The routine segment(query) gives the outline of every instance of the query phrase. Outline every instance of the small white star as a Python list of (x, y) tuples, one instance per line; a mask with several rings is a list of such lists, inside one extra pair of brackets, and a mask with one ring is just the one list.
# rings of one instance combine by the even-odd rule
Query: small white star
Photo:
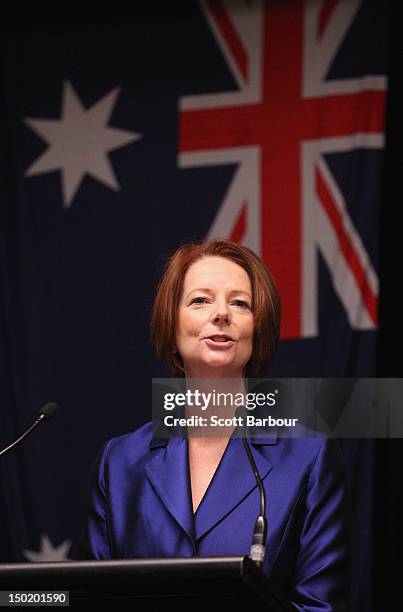
[(68, 560), (67, 554), (71, 546), (71, 540), (67, 540), (55, 548), (46, 534), (42, 534), (41, 537), (40, 550), (37, 552), (26, 550), (22, 550), (23, 554), (29, 561), (36, 562), (51, 562), (64, 561)]
[(61, 119), (41, 119), (25, 118), (24, 120), (35, 132), (49, 144), (48, 149), (25, 171), (25, 177), (57, 170), (62, 170), (63, 208), (70, 208), (71, 204), (85, 174), (89, 174), (117, 192), (120, 188), (107, 155), (108, 151), (113, 150), (140, 139), (142, 135), (135, 132), (131, 132), (106, 126), (121, 88), (116, 88), (87, 110), (81, 102), (70, 83), (67, 80), (64, 84), (63, 110)]

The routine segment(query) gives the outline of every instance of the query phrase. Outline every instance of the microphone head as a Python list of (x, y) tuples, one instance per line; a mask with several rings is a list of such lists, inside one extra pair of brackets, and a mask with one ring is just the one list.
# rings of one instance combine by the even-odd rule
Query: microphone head
[(43, 417), (47, 420), (48, 420), (54, 416), (60, 408), (60, 407), (57, 403), (53, 402), (49, 402), (42, 406), (39, 412), (39, 416), (43, 415)]

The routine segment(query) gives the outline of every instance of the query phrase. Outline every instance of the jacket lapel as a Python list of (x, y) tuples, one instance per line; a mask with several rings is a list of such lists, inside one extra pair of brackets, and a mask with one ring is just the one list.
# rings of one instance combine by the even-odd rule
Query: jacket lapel
[[(199, 539), (216, 525), (242, 502), (257, 486), (256, 481), (243, 446), (241, 438), (231, 438), (219, 465), (194, 517), (192, 507), (187, 440), (182, 438), (172, 438), (168, 440), (154, 440), (150, 446), (151, 449), (162, 448), (145, 467), (145, 474), (164, 505), (192, 541)], [(261, 438), (253, 437), (248, 440), (262, 481), (267, 477), (272, 468), (272, 464), (258, 451), (260, 446), (277, 444), (277, 436), (275, 430), (272, 437)]]
[[(257, 486), (256, 481), (242, 442), (242, 438), (231, 438), (225, 452), (209, 486), (198, 508), (194, 518), (195, 522), (195, 536), (198, 540), (216, 525), (242, 502)], [(259, 446), (276, 444), (277, 440), (275, 432), (272, 438), (250, 438), (249, 442), (261, 479), (264, 480), (272, 469), (272, 465), (259, 451)], [(258, 514), (258, 506), (255, 510)]]
[[(159, 444), (157, 441), (157, 446), (165, 446), (164, 450), (157, 452), (155, 457), (145, 466), (145, 473), (164, 505), (192, 541), (194, 537), (192, 507), (190, 485), (188, 454), (188, 447), (186, 439), (180, 438), (171, 438), (168, 443), (168, 439)], [(155, 442), (150, 448), (156, 448)]]

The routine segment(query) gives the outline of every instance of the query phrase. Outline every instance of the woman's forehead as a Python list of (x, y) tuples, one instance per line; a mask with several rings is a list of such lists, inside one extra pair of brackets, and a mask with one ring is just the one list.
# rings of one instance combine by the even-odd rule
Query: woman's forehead
[(247, 273), (240, 265), (229, 259), (216, 256), (209, 256), (198, 260), (191, 265), (187, 271), (184, 280), (184, 288), (188, 289), (196, 285), (201, 285), (196, 288), (208, 288), (209, 284), (212, 287), (216, 285), (251, 291), (251, 285), (249, 277)]

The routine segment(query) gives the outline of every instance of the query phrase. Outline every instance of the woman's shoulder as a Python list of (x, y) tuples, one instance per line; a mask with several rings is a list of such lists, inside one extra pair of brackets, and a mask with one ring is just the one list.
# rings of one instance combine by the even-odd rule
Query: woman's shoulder
[(304, 427), (301, 428), (294, 437), (283, 438), (279, 441), (280, 461), (292, 466), (297, 471), (302, 470), (312, 475), (318, 473), (330, 471), (341, 475), (346, 476), (346, 466), (341, 447), (339, 443), (338, 439), (327, 436)]
[(317, 465), (322, 463), (343, 466), (344, 462), (341, 448), (337, 439), (329, 437), (298, 422), (292, 429), (288, 428), (275, 428), (271, 436), (267, 435), (267, 439), (258, 437), (251, 440), (261, 446), (261, 451), (269, 457), (276, 465), (279, 464), (283, 466), (294, 466), (296, 471), (312, 469), (315, 464)]
[(150, 452), (152, 446), (155, 439), (155, 432), (156, 426), (154, 422), (150, 421), (133, 431), (108, 439), (104, 444), (102, 448), (103, 453), (109, 460), (125, 458), (130, 458), (135, 459), (145, 455)]

